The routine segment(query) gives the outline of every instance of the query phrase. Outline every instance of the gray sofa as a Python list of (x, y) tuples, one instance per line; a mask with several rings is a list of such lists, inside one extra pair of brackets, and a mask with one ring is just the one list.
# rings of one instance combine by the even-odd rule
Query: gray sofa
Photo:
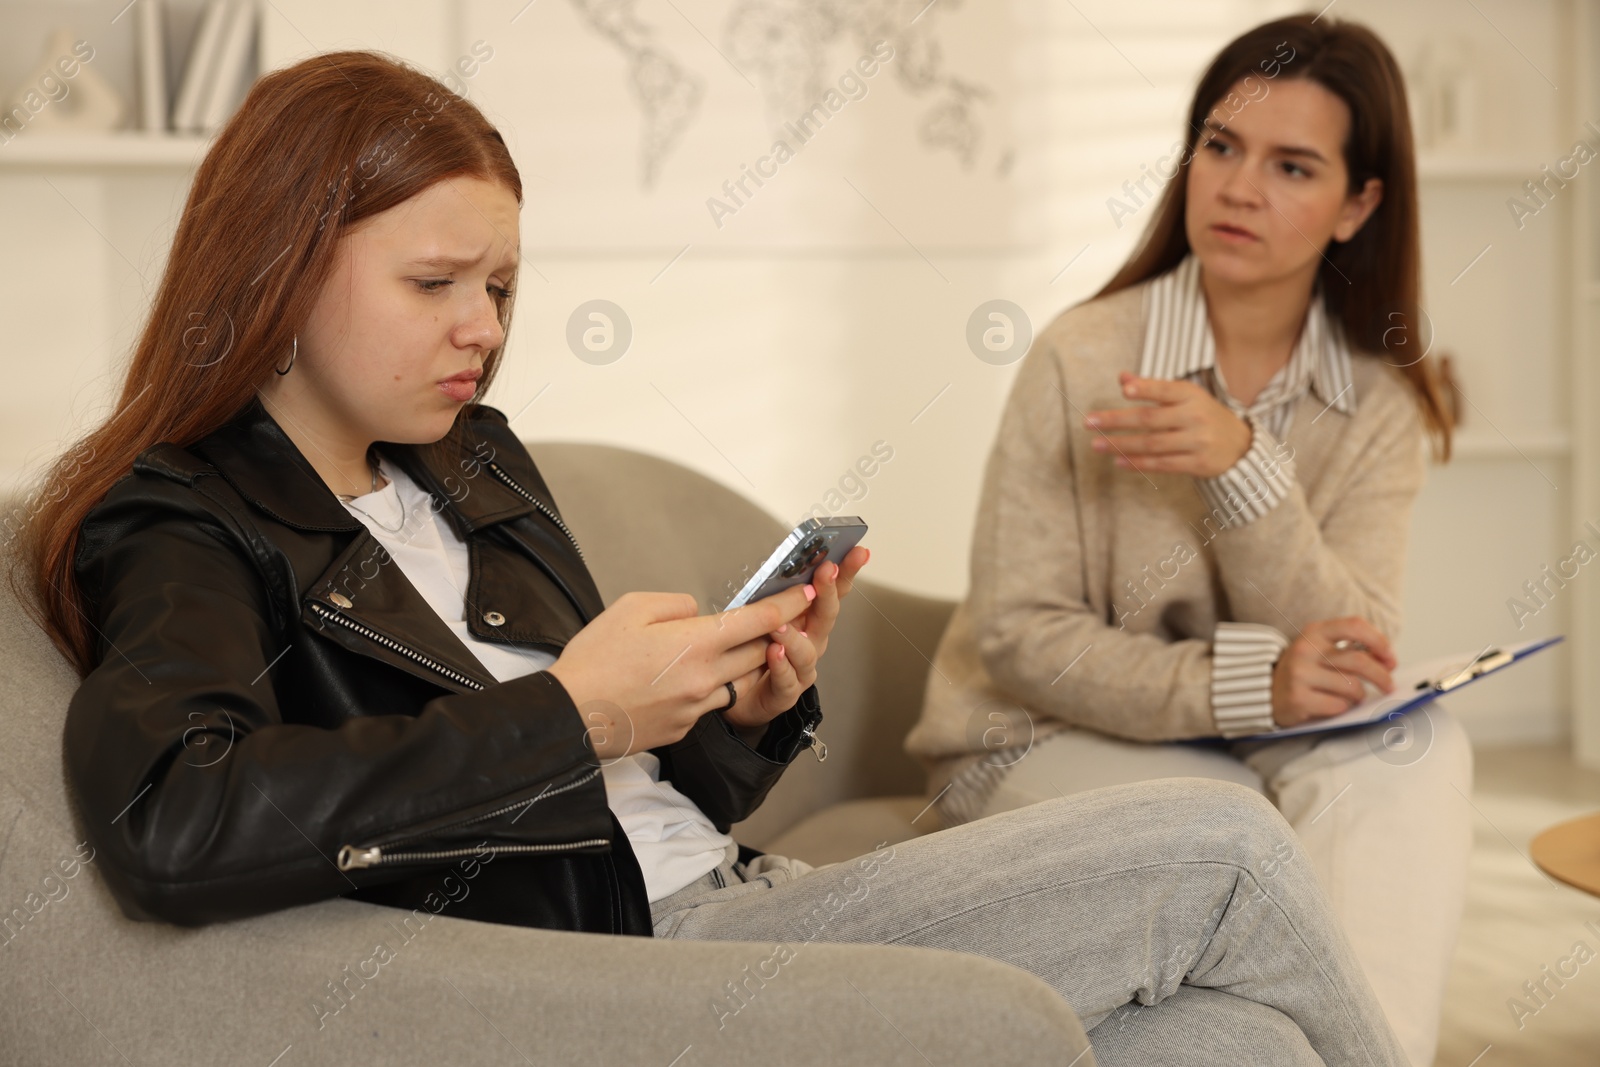
[[(383, 1065), (625, 1064), (670, 1067), (715, 1063), (910, 1063), (1093, 1064), (1079, 1019), (1047, 984), (1022, 970), (980, 957), (918, 948), (809, 944), (733, 1018), (713, 1011), (713, 1000), (773, 952), (773, 944), (652, 940), (536, 930), (439, 916), (403, 929), (399, 910), (340, 898), (235, 922), (191, 929), (124, 919), (101, 878), (65, 792), (61, 745), (64, 712), (78, 678), (0, 584), (0, 1047), (0, 1067), (113, 1064)], [(952, 606), (863, 582), (846, 610), (821, 670), (827, 763), (803, 753), (757, 814), (734, 831), (747, 844), (821, 864), (935, 829), (922, 795), (923, 773), (902, 753), (901, 740), (916, 715), (931, 655)], [(606, 446), (530, 443), (609, 601), (628, 589), (689, 590), (707, 607), (719, 606), (740, 565), (763, 557), (783, 531), (780, 523), (728, 489), (670, 462)]]

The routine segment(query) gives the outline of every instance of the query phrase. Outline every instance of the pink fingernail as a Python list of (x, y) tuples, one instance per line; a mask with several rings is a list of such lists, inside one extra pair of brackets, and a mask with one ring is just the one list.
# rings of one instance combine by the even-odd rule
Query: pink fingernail
[(804, 592), (808, 601), (808, 602), (814, 600), (817, 594), (813, 585), (808, 583), (804, 587)]
[(783, 624), (778, 628), (776, 632), (780, 634), (787, 632), (787, 624)]
[(786, 658), (786, 649), (783, 645), (779, 645), (777, 654), (779, 658)]

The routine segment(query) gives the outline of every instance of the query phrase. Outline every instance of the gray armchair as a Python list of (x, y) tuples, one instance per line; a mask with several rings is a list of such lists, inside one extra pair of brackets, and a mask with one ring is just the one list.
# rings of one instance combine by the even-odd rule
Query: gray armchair
[[(973, 955), (904, 947), (810, 944), (737, 1017), (720, 1019), (711, 1007), (725, 983), (771, 954), (773, 945), (667, 941), (548, 931), (441, 917), (403, 928), (404, 912), (342, 897), (241, 921), (191, 928), (126, 920), (106, 889), (65, 792), (61, 743), (64, 714), (78, 678), (0, 583), (0, 997), (0, 1065), (225, 1064), (635, 1064), (657, 1067), (718, 1063), (900, 1063), (1093, 1064), (1078, 1017), (1047, 984), (1018, 968)], [(934, 829), (921, 794), (923, 773), (901, 750), (901, 739), (917, 714), (929, 660), (952, 606), (862, 582), (841, 621), (821, 670), (827, 763), (803, 753), (756, 815), (733, 831), (746, 844), (821, 864)], [(780, 523), (726, 488), (670, 462), (606, 446), (530, 443), (608, 601), (629, 589), (688, 590), (708, 609), (719, 606), (740, 565), (763, 557), (783, 531)]]

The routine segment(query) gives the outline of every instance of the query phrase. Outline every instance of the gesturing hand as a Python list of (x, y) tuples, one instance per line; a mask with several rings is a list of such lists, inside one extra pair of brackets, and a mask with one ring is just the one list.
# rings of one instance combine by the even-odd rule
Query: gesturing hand
[(857, 545), (843, 558), (842, 565), (826, 562), (818, 567), (813, 584), (816, 596), (801, 616), (771, 633), (772, 642), (766, 650), (765, 668), (757, 668), (734, 682), (740, 699), (724, 716), (731, 724), (746, 729), (758, 728), (794, 705), (802, 693), (816, 681), (817, 664), (826, 649), (829, 635), (839, 615), (841, 599), (851, 591), (854, 577), (869, 559), (869, 550)]
[(1248, 450), (1253, 436), (1249, 425), (1197, 383), (1146, 378), (1124, 371), (1118, 375), (1126, 398), (1151, 402), (1155, 405), (1091, 411), (1085, 414), (1085, 428), (1103, 431), (1091, 441), (1096, 452), (1115, 453), (1117, 466), (1148, 472), (1177, 472), (1199, 477), (1216, 477), (1231, 468)]
[(1272, 691), (1273, 719), (1283, 728), (1307, 721), (1341, 714), (1365, 698), (1364, 680), (1372, 683), (1386, 694), (1395, 687), (1390, 673), (1398, 663), (1387, 638), (1366, 620), (1355, 616), (1310, 622), (1284, 651), (1273, 671)]

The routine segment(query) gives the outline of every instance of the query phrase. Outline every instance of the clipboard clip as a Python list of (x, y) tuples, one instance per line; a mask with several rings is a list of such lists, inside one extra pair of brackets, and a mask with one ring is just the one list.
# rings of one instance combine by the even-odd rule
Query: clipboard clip
[(1511, 652), (1492, 648), (1486, 650), (1458, 672), (1443, 677), (1431, 684), (1423, 683), (1417, 687), (1420, 689), (1431, 688), (1440, 693), (1445, 693), (1468, 683), (1490, 672), (1514, 661), (1515, 657)]

